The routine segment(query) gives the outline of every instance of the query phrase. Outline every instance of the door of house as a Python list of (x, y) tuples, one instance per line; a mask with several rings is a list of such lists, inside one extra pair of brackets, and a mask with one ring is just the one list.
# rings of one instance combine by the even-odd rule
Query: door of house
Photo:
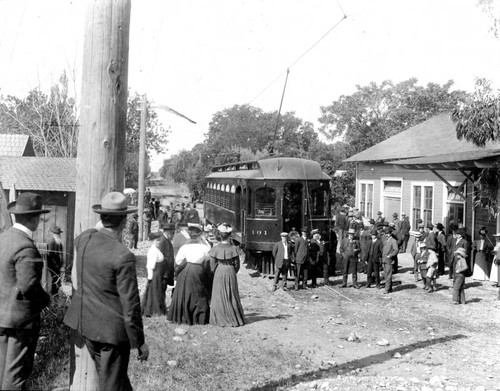
[(384, 210), (386, 218), (390, 221), (392, 221), (391, 219), (394, 212), (398, 213), (398, 216), (401, 208), (401, 198), (397, 197), (384, 196)]

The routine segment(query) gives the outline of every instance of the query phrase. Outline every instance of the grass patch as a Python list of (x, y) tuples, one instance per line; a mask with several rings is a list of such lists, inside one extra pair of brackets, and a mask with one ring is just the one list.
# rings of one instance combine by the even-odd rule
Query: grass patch
[[(223, 328), (211, 326), (181, 326), (168, 323), (164, 317), (153, 317), (145, 320), (147, 340), (150, 347), (151, 357), (146, 363), (136, 361), (136, 352), (133, 352), (129, 372), (134, 388), (144, 390), (222, 390), (248, 390), (255, 387), (260, 387), (271, 381), (287, 378), (300, 371), (295, 366), (300, 365), (301, 372), (311, 370), (312, 365), (295, 350), (276, 345), (275, 341), (264, 339), (256, 339), (254, 334), (249, 336), (245, 328)], [(182, 336), (183, 342), (175, 342), (171, 339), (176, 335), (174, 331), (179, 326), (188, 332)], [(171, 367), (166, 364), (170, 359), (178, 362), (177, 367)]]

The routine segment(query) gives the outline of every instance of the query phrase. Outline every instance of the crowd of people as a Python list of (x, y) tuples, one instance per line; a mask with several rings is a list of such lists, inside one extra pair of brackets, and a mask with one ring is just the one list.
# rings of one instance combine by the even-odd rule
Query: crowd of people
[[(339, 254), (342, 261), (342, 279), (341, 288), (347, 288), (349, 275), (351, 275), (353, 288), (359, 289), (358, 273), (366, 274), (366, 289), (374, 286), (387, 294), (393, 292), (392, 276), (398, 272), (398, 253), (410, 253), (414, 261), (412, 273), (416, 282), (422, 281), (422, 288), (429, 293), (435, 292), (437, 288), (436, 281), (439, 276), (447, 276), (453, 280), (452, 299), (453, 304), (465, 304), (465, 278), (471, 276), (475, 279), (490, 280), (498, 285), (500, 257), (500, 234), (493, 235), (498, 243), (494, 246), (488, 238), (486, 228), (482, 227), (479, 232), (480, 238), (473, 243), (465, 227), (450, 223), (448, 236), (445, 232), (443, 224), (417, 220), (416, 230), (412, 231), (410, 222), (406, 214), (402, 212), (400, 220), (397, 213), (393, 213), (391, 221), (386, 220), (381, 211), (377, 212), (377, 219), (368, 219), (361, 216), (359, 210), (344, 205), (334, 217), (334, 223), (328, 232), (319, 232), (316, 228), (310, 232), (307, 227), (302, 228), (300, 233), (295, 231), (281, 233), (281, 240), (275, 244), (272, 252), (275, 262), (275, 272), (272, 290), (282, 289), (287, 290), (286, 281), (287, 273), (291, 270), (294, 275), (294, 289), (308, 289), (308, 281), (311, 280), (310, 288), (316, 288), (318, 275), (322, 277), (325, 285), (332, 284), (331, 277), (336, 275), (336, 258)], [(410, 234), (415, 239), (410, 241)], [(500, 301), (500, 288), (498, 297)]]

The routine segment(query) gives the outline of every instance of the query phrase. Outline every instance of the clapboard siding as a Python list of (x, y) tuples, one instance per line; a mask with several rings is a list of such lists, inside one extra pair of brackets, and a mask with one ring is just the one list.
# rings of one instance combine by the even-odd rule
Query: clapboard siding
[[(448, 190), (446, 186), (433, 172), (426, 170), (409, 170), (396, 166), (380, 164), (358, 163), (357, 167), (356, 190), (356, 204), (359, 208), (360, 183), (365, 182), (373, 183), (373, 216), (366, 217), (376, 217), (377, 211), (381, 210), (390, 222), (393, 211), (385, 211), (382, 199), (382, 194), (383, 179), (402, 180), (401, 205), (400, 212), (404, 212), (412, 219), (412, 187), (416, 185), (426, 185), (433, 186), (433, 223), (441, 222), (447, 229), (448, 221)], [(468, 233), (475, 234), (480, 226), (486, 226), (491, 236), (495, 230), (496, 224), (494, 217), (490, 216), (488, 211), (474, 205), (473, 198), (473, 187), (469, 180), (466, 184), (466, 199), (464, 203), (465, 217), (464, 223)], [(458, 186), (465, 180), (465, 176), (458, 171), (448, 170), (437, 172), (452, 184)], [(475, 229), (471, 230), (474, 222)], [(472, 215), (475, 207), (475, 216)]]

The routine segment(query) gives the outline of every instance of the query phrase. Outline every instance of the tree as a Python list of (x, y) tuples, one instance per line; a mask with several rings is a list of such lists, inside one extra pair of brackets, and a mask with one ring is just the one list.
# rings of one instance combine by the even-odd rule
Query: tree
[[(142, 96), (136, 93), (129, 97), (128, 102), (126, 140), (125, 179), (126, 187), (136, 188), (138, 183), (139, 150), (140, 140), (140, 131), (142, 104)], [(152, 108), (148, 101), (147, 106), (146, 137), (146, 151), (150, 151), (154, 150), (158, 153), (164, 153), (167, 143), (167, 137), (170, 131), (165, 129), (160, 125), (157, 114)], [(145, 177), (150, 173), (149, 160), (149, 156), (146, 152), (146, 158)]]
[(429, 83), (426, 87), (418, 86), (416, 77), (396, 84), (390, 81), (385, 81), (378, 85), (374, 82), (362, 87), (358, 85), (355, 93), (349, 96), (344, 95), (330, 105), (321, 107), (322, 116), (318, 119), (323, 126), (319, 129), (328, 139), (335, 140), (341, 138), (348, 146), (348, 155), (350, 156), (366, 149), (439, 113), (453, 110), (459, 102), (463, 102), (467, 94), (463, 91), (449, 91), (454, 84), (451, 80), (441, 86), (435, 83)]
[(68, 79), (65, 72), (60, 77), (58, 84), (53, 85), (48, 96), (37, 88), (30, 91), (24, 100), (13, 96), (8, 96), (0, 100), (0, 127), (4, 132), (26, 134), (31, 136), (37, 156), (66, 157), (76, 157), (78, 134), (78, 119), (75, 99), (68, 95)]
[[(475, 93), (463, 104), (458, 107), (452, 114), (452, 118), (456, 124), (457, 137), (471, 142), (480, 147), (485, 147), (486, 143), (500, 140), (500, 94), (498, 90), (494, 91), (491, 87), (491, 83), (484, 79), (477, 79)], [(478, 189), (476, 203), (488, 209), (493, 216), (498, 214), (500, 190), (500, 183), (498, 179), (500, 176), (500, 167), (494, 167), (481, 170), (475, 185)]]

